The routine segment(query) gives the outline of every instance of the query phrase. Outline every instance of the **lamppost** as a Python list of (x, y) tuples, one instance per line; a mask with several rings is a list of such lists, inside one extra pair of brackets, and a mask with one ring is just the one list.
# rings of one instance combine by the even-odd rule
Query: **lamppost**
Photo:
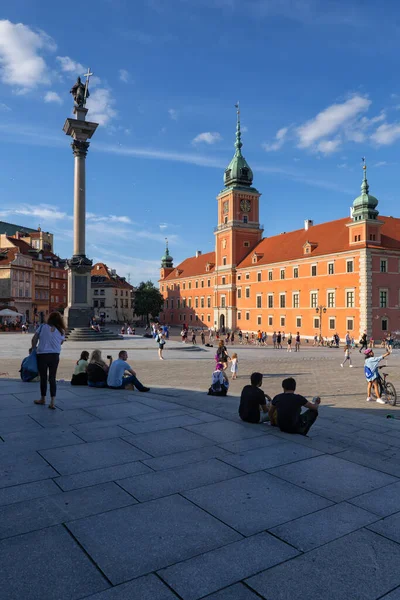
[(326, 306), (322, 305), (318, 305), (320, 306), (316, 307), (316, 313), (319, 314), (319, 342), (323, 341), (322, 340), (322, 315), (326, 313), (327, 309)]

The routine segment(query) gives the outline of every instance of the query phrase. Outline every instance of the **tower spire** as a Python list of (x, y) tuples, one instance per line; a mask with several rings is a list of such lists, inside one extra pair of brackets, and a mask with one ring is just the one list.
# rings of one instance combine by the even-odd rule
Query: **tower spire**
[(161, 263), (161, 267), (168, 268), (172, 268), (173, 266), (173, 257), (170, 255), (168, 245), (168, 238), (165, 238), (166, 243), (166, 247), (164, 255), (162, 256)]
[(375, 220), (380, 212), (377, 210), (378, 200), (369, 193), (369, 185), (367, 179), (367, 166), (365, 157), (362, 157), (362, 161), (363, 177), (361, 187), (361, 194), (354, 200), (352, 213), (353, 221), (368, 220)]
[(240, 115), (240, 103), (239, 100), (235, 106), (237, 110), (237, 118), (236, 133), (236, 137), (235, 146), (236, 150), (235, 155), (238, 156), (242, 156), (241, 151), (241, 149), (243, 145), (241, 139)]
[(365, 194), (368, 194), (369, 192), (369, 187), (367, 179), (367, 166), (365, 157), (362, 157), (363, 169), (363, 179), (361, 187), (361, 192)]

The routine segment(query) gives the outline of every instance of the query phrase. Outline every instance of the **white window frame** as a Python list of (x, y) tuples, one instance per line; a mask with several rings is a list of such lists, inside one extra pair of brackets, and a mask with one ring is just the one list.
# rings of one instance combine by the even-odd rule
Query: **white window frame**
[[(310, 308), (314, 308), (318, 307), (318, 290), (310, 290)], [(316, 298), (315, 305), (313, 305), (313, 295), (316, 295)]]
[(280, 278), (281, 280), (285, 280), (285, 269), (283, 268), (281, 269), (280, 270)]
[(245, 314), (245, 320), (248, 321), (250, 320), (250, 312), (247, 311)]
[(250, 273), (247, 272), (245, 275), (245, 279), (248, 280), (250, 279)]
[[(274, 308), (274, 294), (272, 293), (268, 293), (267, 296), (267, 307), (270, 308)], [(270, 302), (270, 298), (272, 298), (272, 301), (270, 305)]]
[(262, 280), (262, 272), (260, 271), (258, 272), (257, 273), (257, 282), (261, 282)]
[[(354, 273), (354, 259), (347, 259), (346, 262), (346, 273)], [(352, 264), (352, 266), (351, 270), (349, 270), (349, 264)]]
[(262, 308), (262, 294), (257, 294), (256, 297), (256, 308)]
[(273, 325), (273, 317), (272, 315), (268, 315), (268, 326), (272, 327)]
[[(335, 262), (333, 261), (331, 261), (327, 263), (327, 274), (330, 275), (334, 275), (335, 273)], [(332, 273), (328, 272), (330, 271), (330, 266), (332, 266)]]
[[(347, 317), (346, 320), (346, 330), (350, 331), (354, 331), (354, 317)], [(351, 326), (350, 324), (351, 322)]]
[(245, 288), (245, 298), (250, 298), (250, 287), (248, 286), (246, 287)]
[[(299, 329), (302, 327), (302, 317), (300, 316), (296, 316), (296, 328)], [(300, 321), (300, 325), (299, 323)]]
[[(293, 292), (292, 293), (292, 308), (299, 308), (300, 306), (300, 293), (299, 291), (295, 291)], [(295, 301), (295, 297), (297, 297), (297, 307)]]
[[(329, 317), (328, 320), (328, 326), (330, 330), (336, 330), (336, 317)], [(333, 327), (331, 327), (331, 322), (333, 322)]]
[[(310, 269), (310, 273), (311, 277), (317, 277), (317, 263), (313, 263), (312, 265), (311, 263)], [(315, 275), (313, 274), (313, 270), (315, 267)]]
[(241, 320), (241, 311), (238, 311), (237, 314), (237, 320)]
[[(293, 266), (293, 278), (299, 278), (299, 266), (297, 265), (295, 266)], [(295, 275), (295, 271), (297, 270), (297, 275)]]
[(221, 308), (226, 308), (226, 295), (221, 295), (220, 299), (221, 303)]
[[(281, 292), (280, 294), (279, 292), (279, 308), (286, 308), (286, 294), (285, 292)], [(282, 305), (282, 303), (281, 298), (283, 297), (284, 299), (284, 305)]]
[(240, 299), (241, 299), (242, 295), (242, 289), (243, 288), (239, 287), (237, 289), (237, 298)]
[[(332, 289), (328, 289), (326, 293), (326, 304), (327, 308), (335, 308), (336, 306), (336, 290)], [(333, 304), (330, 304), (329, 301), (329, 295), (332, 294), (333, 294)]]
[[(348, 308), (354, 308), (356, 303), (355, 293), (355, 289), (353, 288), (346, 288), (345, 291), (345, 307)], [(353, 296), (353, 301), (352, 305), (349, 305), (348, 300), (348, 293), (349, 293), (352, 292)]]
[[(318, 316), (314, 316), (313, 319), (313, 328), (315, 329), (319, 329), (320, 327), (320, 317)], [(316, 324), (317, 323), (319, 324)]]
[[(273, 280), (273, 272), (274, 271), (270, 270), (268, 272), (268, 280), (271, 281)], [(399, 263), (399, 273), (400, 271), (400, 261)]]
[(286, 324), (286, 316), (282, 315), (280, 317), (280, 327), (286, 327), (285, 322)]
[[(383, 273), (387, 273), (388, 271), (388, 259), (386, 258), (382, 259), (381, 257), (380, 262), (380, 272)], [(382, 270), (382, 265), (384, 264), (385, 266), (385, 270)]]
[(257, 325), (262, 325), (262, 317), (261, 315), (257, 315)]
[[(389, 306), (389, 290), (386, 288), (379, 288), (379, 308), (388, 308)], [(384, 307), (381, 303), (381, 294), (382, 292), (386, 294), (386, 301)]]

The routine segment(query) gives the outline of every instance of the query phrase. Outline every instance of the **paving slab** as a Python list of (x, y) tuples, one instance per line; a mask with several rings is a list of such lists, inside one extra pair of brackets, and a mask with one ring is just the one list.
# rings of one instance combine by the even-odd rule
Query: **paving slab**
[[(244, 535), (249, 536), (331, 505), (330, 501), (263, 472), (259, 472), (215, 484), (204, 486), (181, 494), (205, 510)], [(290, 502), (283, 502), (281, 498), (290, 498)]]
[(114, 419), (117, 414), (119, 418), (126, 417), (135, 417), (135, 415), (143, 414), (154, 415), (155, 419), (159, 415), (159, 411), (153, 408), (137, 402), (123, 402), (111, 406), (91, 407), (86, 409), (88, 413), (100, 419)]
[(115, 585), (168, 566), (191, 557), (238, 540), (242, 537), (236, 532), (180, 496), (175, 495), (71, 522), (67, 526), (96, 563), (111, 581)]
[(343, 502), (305, 516), (268, 530), (279, 538), (287, 542), (293, 546), (304, 552), (308, 551), (361, 528), (376, 521), (379, 517), (365, 510)]
[(33, 499), (45, 497), (51, 494), (59, 493), (61, 491), (52, 479), (43, 480), (9, 487), (0, 489), (0, 506), (3, 506), (26, 500), (33, 500)]
[(338, 453), (337, 457), (354, 463), (372, 468), (377, 470), (400, 478), (400, 463), (396, 460), (391, 460), (384, 456), (380, 456), (359, 451), (355, 449), (351, 449)]
[(323, 496), (335, 502), (340, 502), (397, 481), (391, 476), (372, 469), (351, 463), (335, 456), (323, 455), (300, 462), (273, 468), (269, 472), (285, 480)]
[(0, 562), (2, 566), (1, 591), (2, 597), (7, 600), (42, 600), (46, 599), (69, 600), (78, 600), (90, 594), (107, 589), (109, 585), (103, 576), (72, 538), (70, 534), (61, 526), (57, 526), (0, 541)]
[(400, 546), (370, 531), (359, 530), (278, 566), (272, 568), (247, 580), (247, 584), (263, 597), (272, 600), (303, 600), (307, 598), (318, 600), (376, 600), (400, 583), (400, 572), (393, 567), (400, 559)]
[(91, 422), (79, 424), (75, 424), (72, 426), (72, 430), (78, 432), (87, 432), (106, 427), (121, 425), (125, 423), (129, 424), (135, 422), (132, 418), (128, 417), (117, 418), (111, 419), (96, 419)]
[(20, 502), (4, 506), (0, 512), (0, 535), (1, 539), (21, 534), (84, 517), (134, 504), (136, 500), (128, 493), (123, 490), (113, 482), (67, 492), (61, 492), (45, 497)]
[(264, 434), (265, 430), (262, 424), (243, 425), (239, 423), (235, 423), (225, 420), (221, 420), (187, 427), (188, 430), (208, 438), (219, 444), (248, 438), (257, 437)]
[(31, 482), (48, 479), (60, 475), (57, 471), (47, 464), (45, 460), (36, 453), (32, 453), (21, 456), (10, 456), (5, 457), (1, 452), (0, 465), (0, 488), (4, 488), (10, 486), (14, 486)]
[(202, 436), (182, 428), (166, 430), (136, 435), (125, 438), (136, 447), (147, 453), (153, 457), (162, 456), (175, 453), (199, 448), (214, 444), (211, 440)]
[(351, 499), (350, 502), (355, 505), (365, 509), (382, 517), (388, 516), (399, 511), (400, 507), (400, 481), (395, 483)]
[(169, 469), (183, 465), (200, 462), (212, 458), (219, 458), (226, 455), (227, 451), (217, 446), (207, 446), (202, 448), (169, 454), (165, 456), (143, 460), (142, 462), (156, 471), (160, 470)]
[[(295, 443), (277, 440), (275, 444), (273, 438), (267, 447), (258, 448), (250, 450), (230, 456), (225, 456), (222, 460), (248, 473), (251, 473), (290, 463), (292, 463), (317, 456), (322, 453), (318, 451)], [(273, 436), (268, 436), (269, 441)]]
[(76, 434), (78, 438), (86, 442), (100, 441), (106, 439), (119, 438), (127, 435), (127, 430), (123, 428), (118, 425), (113, 425), (106, 427), (97, 428), (87, 431), (77, 431)]
[(267, 533), (262, 533), (246, 539), (230, 544), (159, 571), (159, 575), (185, 600), (197, 600), (220, 589), (237, 582), (258, 572), (292, 558), (298, 554), (296, 550)]
[(92, 470), (70, 475), (58, 477), (53, 480), (63, 491), (68, 491), (103, 483), (146, 473), (153, 473), (152, 469), (141, 462), (138, 461)]
[(206, 600), (259, 600), (260, 596), (259, 596), (254, 593), (247, 587), (241, 583), (239, 583), (232, 586), (230, 586), (214, 594), (207, 596)]
[(397, 513), (382, 519), (373, 524), (368, 527), (369, 529), (386, 537), (400, 544), (400, 512)]
[(140, 460), (145, 458), (149, 458), (149, 455), (121, 439), (111, 439), (60, 448), (41, 451), (40, 454), (62, 475), (68, 475), (98, 468), (111, 466)]
[(128, 424), (124, 425), (124, 429), (134, 434), (138, 434), (155, 431), (170, 429), (192, 425), (199, 424), (199, 420), (189, 415), (182, 415), (169, 417), (167, 412), (162, 418), (153, 419), (145, 422)]
[(243, 472), (216, 459), (211, 459), (206, 461), (196, 463), (195, 468), (191, 464), (162, 471), (135, 476), (120, 480), (117, 483), (141, 502), (199, 487), (206, 484), (209, 484), (243, 475)]
[(32, 432), (26, 431), (6, 434), (2, 436), (7, 445), (12, 445), (18, 452), (21, 448), (27, 451), (45, 450), (46, 449), (60, 447), (82, 443), (82, 440), (73, 432), (69, 430), (59, 429), (55, 431), (41, 428)]
[(281, 440), (277, 437), (273, 435), (262, 435), (253, 438), (249, 438), (227, 443), (221, 444), (219, 446), (230, 453), (236, 454), (259, 448), (267, 447), (273, 445), (277, 445), (286, 441)]
[(82, 409), (62, 410), (58, 408), (55, 410), (48, 410), (48, 405), (43, 406), (35, 406), (35, 411), (29, 414), (31, 417), (44, 428), (50, 428), (89, 422), (96, 420), (96, 417)]
[(400, 600), (400, 587), (398, 587), (390, 593), (382, 597), (381, 600)]
[(85, 598), (85, 600), (176, 600), (177, 596), (155, 575), (151, 574), (136, 579), (128, 583), (122, 584), (100, 593)]
[(0, 435), (14, 432), (38, 430), (43, 430), (39, 423), (34, 420), (28, 415), (7, 416), (7, 417), (0, 415)]

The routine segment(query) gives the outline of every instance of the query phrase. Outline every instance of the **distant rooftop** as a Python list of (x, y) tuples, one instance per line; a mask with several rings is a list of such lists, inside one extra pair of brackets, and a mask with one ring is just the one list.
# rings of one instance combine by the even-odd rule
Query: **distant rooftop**
[(8, 236), (13, 236), (18, 231), (23, 233), (27, 233), (29, 234), (37, 232), (37, 229), (33, 229), (31, 228), (0, 221), (0, 234), (5, 234)]

